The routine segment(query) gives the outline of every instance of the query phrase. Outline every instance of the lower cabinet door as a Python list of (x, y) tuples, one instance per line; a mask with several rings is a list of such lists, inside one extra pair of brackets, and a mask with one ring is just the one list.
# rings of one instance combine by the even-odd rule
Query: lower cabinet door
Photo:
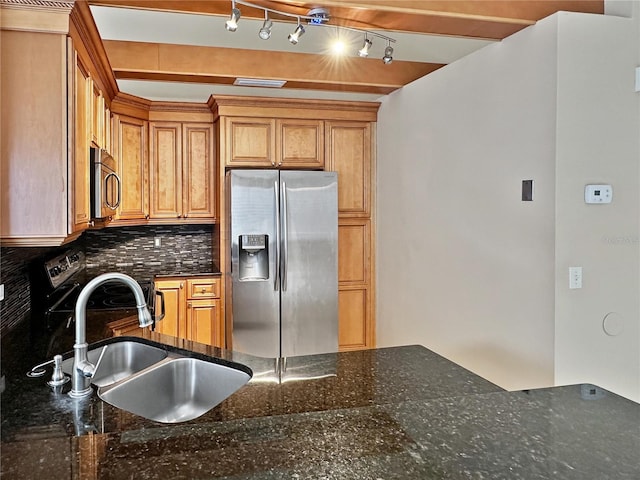
[(187, 339), (200, 343), (209, 345), (220, 346), (222, 340), (219, 336), (218, 322), (220, 306), (220, 299), (201, 299), (199, 300), (189, 300), (187, 303), (187, 316), (186, 320), (187, 332)]
[(356, 349), (370, 348), (370, 343), (369, 339), (371, 335), (368, 316), (368, 306), (367, 289), (359, 287), (347, 287), (349, 288), (339, 290), (339, 351), (358, 350)]
[(186, 327), (184, 318), (185, 300), (185, 284), (184, 280), (159, 280), (155, 282), (155, 289), (164, 292), (165, 311), (165, 315), (164, 319), (156, 323), (155, 330), (156, 332), (177, 337), (185, 337), (186, 333)]

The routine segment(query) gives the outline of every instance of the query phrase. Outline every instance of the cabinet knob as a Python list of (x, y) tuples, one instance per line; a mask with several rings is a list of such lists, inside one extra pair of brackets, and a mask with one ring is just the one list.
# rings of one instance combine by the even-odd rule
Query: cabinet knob
[(180, 289), (183, 289), (184, 285), (184, 284), (182, 281), (180, 284)]
[(192, 308), (192, 303), (190, 302), (188, 302), (187, 306), (189, 307), (187, 308)]
[(92, 221), (88, 221), (87, 224), (89, 227), (93, 227), (95, 224), (94, 220), (90, 220)]
[(206, 288), (204, 287), (201, 288), (201, 293), (205, 294), (204, 293), (206, 292)]
[(150, 217), (149, 213), (148, 215), (147, 213), (144, 218), (146, 219), (144, 220), (148, 220)]
[(188, 214), (184, 214), (184, 216), (182, 217), (187, 218), (188, 216)]

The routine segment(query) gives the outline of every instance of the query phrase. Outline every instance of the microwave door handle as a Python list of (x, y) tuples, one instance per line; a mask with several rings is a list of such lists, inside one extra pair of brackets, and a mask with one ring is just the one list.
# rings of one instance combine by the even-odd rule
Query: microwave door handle
[(276, 250), (275, 271), (274, 290), (277, 291), (279, 290), (280, 278), (280, 246), (281, 248), (280, 241), (281, 243), (280, 234), (280, 222), (281, 224), (280, 209), (278, 186), (278, 182), (277, 179), (274, 183), (275, 211), (276, 217)]
[[(105, 203), (107, 207), (113, 210), (117, 209), (120, 204), (121, 194), (121, 180), (115, 172), (111, 172), (105, 177), (104, 181), (105, 199)], [(109, 181), (112, 177), (115, 179), (117, 187), (117, 197), (116, 202), (112, 204), (109, 202), (108, 193), (109, 193), (108, 186)]]

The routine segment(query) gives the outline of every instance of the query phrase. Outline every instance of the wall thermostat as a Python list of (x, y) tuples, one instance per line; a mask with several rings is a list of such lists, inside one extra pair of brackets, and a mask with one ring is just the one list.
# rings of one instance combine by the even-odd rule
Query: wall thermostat
[(588, 204), (606, 204), (611, 203), (612, 199), (612, 185), (585, 185), (585, 202)]

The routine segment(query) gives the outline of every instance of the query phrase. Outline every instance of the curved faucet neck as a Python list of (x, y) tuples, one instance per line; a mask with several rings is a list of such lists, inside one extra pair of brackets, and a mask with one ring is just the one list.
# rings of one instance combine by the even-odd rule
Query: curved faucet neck
[(86, 342), (86, 311), (89, 298), (95, 289), (103, 283), (115, 281), (125, 284), (131, 289), (135, 297), (140, 328), (152, 325), (153, 320), (146, 304), (146, 300), (141, 287), (133, 278), (124, 274), (113, 272), (100, 275), (88, 282), (78, 296), (75, 309), (75, 318), (76, 322), (74, 352), (74, 364), (72, 378), (72, 389), (70, 393), (71, 397), (80, 398), (91, 394), (89, 378), (93, 375), (95, 368), (87, 359), (88, 346)]

